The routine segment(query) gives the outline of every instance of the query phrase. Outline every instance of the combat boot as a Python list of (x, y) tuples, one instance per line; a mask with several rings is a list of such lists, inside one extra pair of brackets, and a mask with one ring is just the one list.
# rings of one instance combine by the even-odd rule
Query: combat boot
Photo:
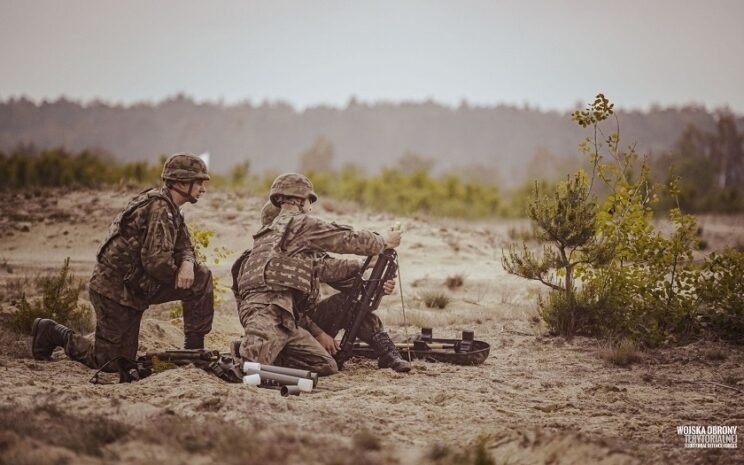
[(32, 326), (32, 354), (34, 359), (41, 360), (49, 360), (56, 346), (65, 348), (73, 332), (71, 329), (50, 319), (36, 318)]
[(205, 336), (200, 334), (189, 333), (185, 334), (184, 349), (204, 349), (204, 342)]
[(411, 369), (411, 363), (403, 359), (389, 336), (386, 332), (378, 332), (373, 335), (370, 345), (378, 359), (378, 368), (390, 368), (397, 372), (409, 372)]

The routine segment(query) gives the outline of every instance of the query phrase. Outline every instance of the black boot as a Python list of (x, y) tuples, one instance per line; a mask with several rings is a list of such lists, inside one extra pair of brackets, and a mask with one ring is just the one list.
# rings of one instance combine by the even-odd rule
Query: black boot
[(185, 339), (184, 346), (185, 349), (204, 349), (204, 335), (198, 334), (194, 334), (190, 333), (185, 335)]
[(379, 332), (373, 335), (370, 345), (378, 358), (378, 368), (390, 368), (397, 372), (409, 372), (411, 369), (411, 364), (402, 358), (389, 336), (386, 332)]
[(49, 360), (53, 352), (56, 347), (64, 347), (66, 346), (73, 331), (65, 326), (57, 323), (50, 319), (36, 318), (32, 326), (32, 354), (34, 359), (41, 360)]

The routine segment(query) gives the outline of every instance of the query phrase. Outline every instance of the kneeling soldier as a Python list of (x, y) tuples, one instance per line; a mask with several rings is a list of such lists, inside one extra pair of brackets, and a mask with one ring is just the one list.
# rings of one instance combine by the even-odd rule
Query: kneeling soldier
[[(361, 268), (360, 262), (349, 260), (336, 260), (326, 256), (326, 252), (376, 255), (386, 248), (396, 248), (400, 243), (401, 233), (390, 230), (384, 238), (372, 232), (329, 223), (308, 215), (317, 197), (309, 180), (303, 175), (290, 173), (281, 175), (271, 185), (270, 200), (280, 210), (277, 216), (254, 235), (254, 245), (250, 254), (241, 264), (237, 280), (239, 300), (238, 313), (245, 332), (239, 351), (242, 358), (263, 363), (273, 363), (307, 369), (326, 375), (339, 371), (332, 355), (338, 346), (333, 338), (343, 325), (346, 316), (342, 310), (343, 294), (338, 294), (318, 303), (319, 282), (339, 283), (355, 275)], [(390, 367), (397, 371), (410, 371), (410, 364), (401, 358), (377, 316), (372, 313), (364, 325), (358, 336), (373, 347), (378, 355), (380, 367)], [(386, 290), (391, 293), (394, 281), (386, 284)]]
[[(204, 336), (211, 330), (213, 315), (213, 286), (211, 270), (196, 262), (192, 243), (179, 207), (187, 202), (194, 203), (206, 192), (206, 183), (210, 179), (205, 162), (195, 155), (182, 153), (173, 155), (165, 162), (162, 174), (164, 184), (161, 188), (148, 190), (135, 197), (113, 221), (108, 236), (101, 245), (97, 254), (97, 260), (89, 286), (90, 299), (96, 313), (96, 329), (92, 340), (75, 333), (70, 329), (49, 319), (37, 319), (32, 326), (32, 352), (35, 359), (48, 359), (56, 347), (61, 346), (69, 357), (95, 369), (100, 368), (118, 357), (136, 359), (140, 322), (144, 311), (149, 305), (178, 300), (182, 301), (185, 339), (184, 347), (188, 349), (204, 348)], [(108, 365), (105, 371), (117, 371), (116, 365)]]

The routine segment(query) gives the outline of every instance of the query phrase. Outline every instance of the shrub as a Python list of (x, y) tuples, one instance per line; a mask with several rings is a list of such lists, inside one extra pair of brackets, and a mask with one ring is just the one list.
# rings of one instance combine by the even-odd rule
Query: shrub
[(439, 177), (432, 177), (424, 168), (409, 173), (397, 168), (385, 168), (378, 175), (366, 177), (358, 170), (352, 167), (348, 167), (338, 172), (326, 171), (322, 172), (314, 171), (307, 172), (318, 193), (344, 200), (350, 200), (370, 208), (400, 214), (429, 214), (434, 216), (480, 218), (502, 214), (501, 196), (497, 187), (473, 181), (467, 181), (452, 173), (446, 174)]
[[(216, 265), (231, 255), (232, 251), (223, 246), (217, 246), (210, 248), (211, 241), (215, 234), (214, 230), (207, 229), (194, 226), (188, 226), (189, 233), (191, 237), (197, 260), (201, 263), (208, 263)], [(214, 299), (214, 306), (216, 307), (223, 302), (223, 296), (230, 287), (222, 284), (218, 276), (213, 275)], [(182, 316), (183, 308), (173, 308), (170, 313), (171, 318), (176, 318)], [(211, 255), (211, 260), (208, 258), (207, 253)]]
[(11, 317), (8, 321), (9, 327), (16, 332), (23, 333), (30, 332), (33, 322), (37, 318), (49, 318), (81, 332), (89, 332), (92, 328), (92, 309), (87, 305), (78, 303), (79, 294), (85, 287), (84, 281), (75, 278), (70, 269), (68, 256), (59, 272), (55, 275), (40, 276), (34, 279), (34, 283), (41, 294), (41, 298), (28, 301), (24, 295), (20, 303), (20, 308)]
[(451, 290), (464, 286), (464, 279), (465, 279), (464, 275), (458, 273), (453, 275), (447, 276), (444, 283), (447, 288)]
[(724, 338), (733, 342), (744, 343), (744, 278), (744, 252), (733, 249), (726, 249), (720, 252), (711, 254), (706, 261), (700, 279), (699, 288), (703, 306), (701, 311), (702, 317), (712, 330)]
[(434, 291), (426, 292), (421, 296), (427, 308), (433, 308), (444, 309), (451, 302), (451, 298), (443, 292)]
[[(651, 182), (649, 166), (640, 159), (632, 147), (625, 151), (621, 150), (619, 132), (612, 133), (600, 142), (600, 123), (614, 114), (613, 105), (600, 93), (587, 110), (574, 112), (573, 118), (580, 126), (594, 128), (594, 138), (585, 140), (578, 148), (592, 161), (592, 175), (579, 171), (548, 193), (543, 193), (536, 184), (527, 212), (538, 229), (538, 237), (543, 243), (542, 253), (533, 252), (523, 243), (521, 249), (512, 243), (502, 261), (505, 269), (512, 274), (539, 281), (552, 289), (547, 298), (539, 301), (540, 314), (555, 333), (569, 336), (578, 333), (596, 336), (626, 337), (651, 345), (687, 338), (698, 329), (695, 322), (699, 273), (692, 260), (692, 252), (697, 246), (695, 217), (683, 214), (679, 208), (670, 209), (669, 218), (675, 229), (668, 235), (662, 235), (653, 225), (653, 207), (656, 203), (658, 187)], [(609, 194), (601, 203), (591, 193), (596, 180), (602, 181)], [(666, 188), (673, 195), (680, 189), (674, 179)]]

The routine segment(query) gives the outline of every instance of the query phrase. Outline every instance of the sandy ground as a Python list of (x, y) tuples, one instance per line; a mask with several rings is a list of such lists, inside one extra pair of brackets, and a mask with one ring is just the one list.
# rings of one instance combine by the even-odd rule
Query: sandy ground
[[(437, 337), (455, 337), (467, 328), (492, 346), (490, 358), (481, 366), (465, 367), (416, 361), (410, 375), (377, 369), (373, 360), (353, 360), (341, 374), (321, 379), (318, 391), (298, 397), (282, 398), (274, 391), (227, 384), (193, 367), (170, 370), (132, 384), (92, 385), (88, 381), (93, 372), (58, 353), (52, 363), (30, 359), (29, 338), (2, 330), (0, 353), (0, 464), (194, 463), (446, 463), (549, 464), (743, 463), (744, 450), (686, 450), (676, 428), (680, 425), (744, 425), (744, 349), (705, 340), (681, 347), (644, 353), (641, 363), (619, 369), (600, 359), (596, 340), (547, 337), (535, 313), (536, 284), (507, 275), (500, 264), (501, 250), (507, 244), (509, 228), (525, 228), (527, 223), (516, 221), (470, 222), (408, 218), (358, 211), (350, 204), (320, 201), (318, 216), (379, 231), (400, 219), (407, 229), (399, 252), (408, 325), (404, 326), (399, 294), (387, 297), (378, 312), (393, 334), (400, 336), (417, 332), (422, 325), (433, 326)], [(26, 277), (59, 267), (68, 255), (76, 273), (86, 279), (92, 269), (94, 253), (110, 222), (133, 192), (108, 190), (88, 192), (60, 191), (2, 195), (0, 227), (0, 275), (3, 312), (13, 311), (13, 290), (32, 288)], [(262, 200), (235, 193), (212, 192), (198, 205), (185, 207), (188, 222), (216, 231), (213, 244), (238, 252), (250, 246)], [(182, 342), (181, 320), (168, 318), (168, 305), (148, 310), (142, 325), (140, 350), (178, 348)], [(222, 350), (242, 333), (229, 292), (217, 312), (208, 347)], [(703, 236), (713, 248), (743, 240), (742, 218), (704, 217)], [(444, 289), (453, 299), (444, 310), (427, 310), (421, 301), (423, 291)], [(464, 274), (464, 286), (451, 292), (442, 285), (447, 275)], [(230, 259), (212, 269), (226, 283)]]

